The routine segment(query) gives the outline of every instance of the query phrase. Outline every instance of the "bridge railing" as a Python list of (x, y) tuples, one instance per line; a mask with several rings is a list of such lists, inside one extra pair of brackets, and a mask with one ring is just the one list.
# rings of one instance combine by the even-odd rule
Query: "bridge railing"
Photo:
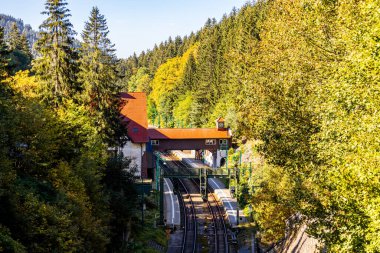
[(207, 172), (208, 175), (219, 176), (228, 176), (230, 175), (229, 170), (223, 167), (224, 168), (211, 169), (210, 168)]
[(182, 168), (170, 167), (167, 167), (163, 168), (163, 176), (166, 177), (174, 177), (187, 178), (185, 177), (192, 178), (198, 178), (201, 172), (205, 169), (206, 169), (207, 173), (206, 172), (207, 177), (229, 177), (230, 174), (228, 169), (225, 168), (211, 169), (207, 167), (203, 168), (186, 168), (188, 169)]

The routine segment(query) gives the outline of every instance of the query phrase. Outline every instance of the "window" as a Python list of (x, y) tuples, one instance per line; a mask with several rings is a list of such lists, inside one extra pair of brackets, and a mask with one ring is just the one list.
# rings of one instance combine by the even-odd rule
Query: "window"
[(136, 127), (135, 126), (132, 130), (133, 133), (137, 133), (138, 132), (138, 128)]
[(220, 145), (226, 146), (228, 144), (228, 140), (226, 139), (220, 139), (219, 142)]
[(159, 140), (151, 140), (151, 145), (155, 145), (155, 146), (159, 145)]
[(216, 140), (214, 139), (206, 139), (205, 144), (208, 145), (216, 145)]

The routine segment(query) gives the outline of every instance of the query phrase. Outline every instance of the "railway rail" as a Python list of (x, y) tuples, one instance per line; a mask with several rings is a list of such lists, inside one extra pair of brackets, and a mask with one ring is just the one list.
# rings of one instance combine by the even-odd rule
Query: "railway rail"
[[(182, 252), (197, 252), (201, 246), (197, 243), (200, 239), (197, 233), (205, 232), (198, 229), (198, 225), (203, 223), (198, 220), (198, 216), (203, 217), (206, 221), (206, 225), (204, 227), (208, 232), (212, 232), (213, 235), (209, 237), (208, 244), (208, 252), (229, 253), (229, 246), (227, 236), (227, 230), (223, 208), (221, 208), (220, 204), (212, 193), (208, 191), (208, 197), (206, 203), (201, 200), (197, 202), (197, 207), (201, 203), (202, 206), (206, 205), (206, 208), (196, 208), (192, 197), (198, 194), (201, 199), (199, 192), (199, 180), (191, 179), (172, 179), (175, 186), (177, 187), (181, 194), (180, 201), (183, 217), (182, 219), (184, 230), (182, 246)], [(166, 153), (165, 156), (172, 160), (165, 160), (181, 170), (189, 170), (188, 166), (178, 159), (175, 155)], [(170, 170), (170, 165), (165, 168)], [(208, 224), (207, 221), (211, 221)]]
[(196, 252), (197, 232), (197, 228), (196, 213), (194, 203), (188, 189), (184, 184), (181, 179), (176, 179), (175, 182), (181, 194), (180, 198), (180, 204), (182, 211), (183, 223), (184, 231), (182, 241), (182, 246), (181, 253), (185, 253), (189, 252), (194, 253)]

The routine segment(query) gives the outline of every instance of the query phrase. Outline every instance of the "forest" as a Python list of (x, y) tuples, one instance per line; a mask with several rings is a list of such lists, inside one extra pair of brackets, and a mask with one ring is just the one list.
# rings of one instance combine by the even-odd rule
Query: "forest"
[(306, 1), (272, 0), (249, 3), (239, 10), (234, 10), (220, 20), (209, 19), (199, 31), (188, 36), (171, 38), (140, 54), (121, 61), (119, 67), (124, 76), (119, 82), (130, 91), (146, 91), (149, 95), (149, 119), (151, 124), (163, 127), (212, 127), (216, 118), (222, 116), (233, 131), (238, 144), (248, 150), (244, 144), (248, 141), (255, 142), (251, 148), (253, 167), (252, 177), (241, 184), (261, 186), (250, 190), (250, 197), (243, 202), (252, 206), (254, 219), (257, 225), (261, 242), (270, 244), (282, 239), (288, 218), (298, 216), (308, 227), (308, 233), (323, 242), (329, 252), (380, 252), (380, 179), (380, 119), (379, 115), (380, 103), (380, 1), (340, 1), (336, 0)]
[(117, 63), (114, 46), (109, 39), (106, 19), (95, 6), (91, 11), (90, 16), (81, 35), (82, 39), (80, 48), (74, 45), (75, 32), (69, 20), (70, 14), (66, 1), (47, 0), (43, 14), (46, 18), (41, 25), (37, 40), (34, 46), (38, 56), (33, 58), (26, 34), (20, 31), (18, 23), (12, 22), (5, 38), (4, 28), (0, 27), (0, 214), (0, 252), (128, 252), (133, 245), (127, 242), (136, 237), (141, 226), (136, 216), (138, 206), (131, 161), (116, 155), (109, 148), (123, 145), (125, 135), (124, 127), (119, 123), (119, 87), (115, 84), (118, 77), (116, 69)]
[(291, 217), (298, 217), (297, 222), (307, 224), (309, 234), (322, 242), (328, 252), (380, 252), (380, 21), (380, 0), (354, 1), (323, 0), (319, 1), (261, 0), (231, 11), (220, 20), (208, 19), (200, 30), (183, 37), (170, 38), (150, 49), (125, 59), (117, 59), (114, 46), (108, 37), (107, 19), (94, 7), (77, 44), (66, 1), (47, 0), (38, 39), (34, 46), (37, 56), (33, 57), (26, 37), (21, 34), (18, 25), (13, 25), (5, 39), (4, 29), (0, 28), (0, 249), (9, 252), (121, 252), (128, 247), (126, 235), (138, 234), (139, 222), (136, 216), (137, 196), (131, 185), (130, 161), (109, 152), (107, 148), (124, 144), (125, 131), (118, 122), (118, 92), (123, 91), (145, 91), (148, 95), (148, 115), (150, 124), (162, 127), (213, 127), (215, 119), (221, 115), (233, 131), (236, 144), (243, 150), (251, 152), (252, 172), (250, 178), (242, 177), (242, 184), (247, 187), (248, 197), (240, 197), (242, 205), (250, 206), (260, 242), (269, 245), (282, 239)]

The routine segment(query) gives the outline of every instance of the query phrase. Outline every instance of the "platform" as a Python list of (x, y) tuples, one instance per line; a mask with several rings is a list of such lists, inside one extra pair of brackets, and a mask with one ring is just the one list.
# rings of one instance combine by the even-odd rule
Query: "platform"
[[(237, 225), (237, 209), (238, 205), (237, 203), (237, 199), (232, 197), (229, 190), (219, 179), (213, 178), (209, 178), (208, 181), (209, 186), (213, 188), (214, 192), (215, 195), (220, 202), (222, 202), (225, 211), (227, 215), (228, 220), (231, 226), (233, 227)], [(245, 223), (248, 221), (247, 220), (242, 210), (239, 210), (239, 224)]]
[(171, 180), (164, 178), (164, 220), (166, 225), (169, 226), (180, 226), (180, 208), (178, 198), (174, 193), (173, 190), (173, 186)]
[[(232, 227), (236, 226), (237, 212), (237, 208), (238, 206), (236, 198), (232, 198), (231, 194), (229, 190), (219, 179), (215, 178), (208, 178), (208, 185), (212, 188), (217, 199), (222, 203), (227, 216), (229, 222)], [(191, 158), (186, 154), (180, 151), (174, 151), (173, 153), (177, 156), (182, 158), (182, 161), (194, 168), (201, 168), (208, 167), (206, 164), (202, 163), (202, 161)], [(241, 209), (239, 212), (239, 224), (246, 223), (247, 219)]]

